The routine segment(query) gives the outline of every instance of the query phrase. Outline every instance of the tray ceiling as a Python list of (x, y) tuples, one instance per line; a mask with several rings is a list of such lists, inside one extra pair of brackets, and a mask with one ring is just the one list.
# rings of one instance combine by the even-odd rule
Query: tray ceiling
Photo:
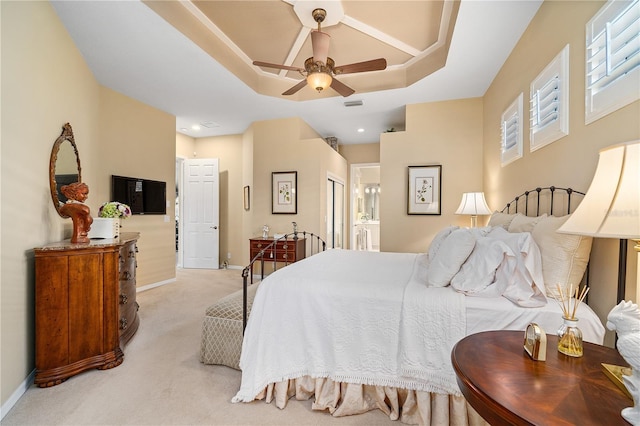
[[(360, 93), (406, 87), (445, 66), (447, 56), (460, 3), (456, 1), (347, 1), (271, 0), (267, 1), (222, 1), (144, 2), (151, 8), (258, 93), (279, 97), (284, 91), (304, 78), (298, 72), (254, 67), (251, 62), (259, 61), (304, 68), (304, 61), (312, 55), (310, 32), (318, 28), (310, 13), (316, 8), (324, 8), (328, 13), (321, 30), (331, 36), (329, 55), (338, 66), (380, 58), (387, 59), (387, 70), (338, 76), (340, 80)], [(294, 95), (286, 98), (294, 100), (306, 100), (339, 95), (331, 89), (319, 94), (308, 86)]]

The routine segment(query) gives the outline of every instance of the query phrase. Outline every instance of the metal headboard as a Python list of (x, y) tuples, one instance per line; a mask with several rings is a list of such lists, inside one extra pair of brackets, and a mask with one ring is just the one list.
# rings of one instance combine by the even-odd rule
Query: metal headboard
[[(556, 212), (560, 211), (563, 216), (572, 212), (572, 196), (584, 196), (585, 193), (569, 188), (565, 188), (553, 186), (547, 187), (538, 187), (532, 190), (528, 190), (517, 196), (502, 209), (502, 213), (522, 213), (529, 217), (530, 204), (535, 207), (535, 212), (532, 212), (531, 216), (538, 216), (543, 213), (552, 215)], [(567, 207), (559, 211), (556, 205), (554, 206), (557, 197), (561, 197), (562, 205)], [(544, 207), (545, 202), (548, 208), (541, 211), (541, 199)]]

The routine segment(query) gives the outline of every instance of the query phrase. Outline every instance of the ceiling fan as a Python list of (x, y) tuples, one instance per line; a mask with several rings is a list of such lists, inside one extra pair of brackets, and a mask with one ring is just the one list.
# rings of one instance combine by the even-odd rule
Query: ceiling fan
[(313, 20), (318, 23), (318, 30), (311, 33), (313, 56), (305, 60), (304, 68), (269, 63), (258, 61), (253, 61), (253, 65), (263, 67), (294, 71), (297, 71), (306, 78), (286, 91), (281, 95), (292, 95), (301, 89), (307, 84), (319, 92), (330, 86), (345, 98), (356, 91), (333, 77), (337, 75), (382, 70), (386, 68), (386, 59), (382, 58), (339, 66), (336, 66), (332, 58), (328, 57), (330, 35), (321, 31), (321, 24), (327, 15), (324, 9), (319, 8), (312, 11)]

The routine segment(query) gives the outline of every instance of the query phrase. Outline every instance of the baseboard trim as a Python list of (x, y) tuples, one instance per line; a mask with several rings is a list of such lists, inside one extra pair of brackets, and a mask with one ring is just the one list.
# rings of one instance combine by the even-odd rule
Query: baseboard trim
[(145, 285), (146, 286), (137, 287), (136, 293), (149, 290), (158, 287), (175, 282), (176, 282), (176, 278), (171, 278), (173, 279), (170, 279), (151, 284)]
[(0, 420), (2, 420), (5, 416), (13, 407), (22, 396), (34, 382), (35, 374), (36, 370), (34, 369), (12, 394), (9, 398), (0, 408)]

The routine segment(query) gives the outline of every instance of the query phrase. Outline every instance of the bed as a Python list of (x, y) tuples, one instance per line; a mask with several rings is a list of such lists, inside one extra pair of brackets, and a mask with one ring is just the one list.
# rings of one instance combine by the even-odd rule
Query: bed
[[(550, 187), (526, 191), (503, 210), (492, 215), (487, 227), (470, 229), (450, 226), (440, 230), (424, 253), (395, 253), (336, 250), (324, 251), (274, 272), (260, 282), (246, 327), (240, 360), (242, 383), (232, 402), (264, 400), (284, 409), (290, 398), (313, 399), (312, 409), (329, 411), (333, 416), (353, 415), (379, 408), (392, 419), (408, 424), (487, 424), (465, 401), (458, 387), (450, 359), (451, 348), (464, 336), (487, 330), (522, 330), (533, 321), (549, 333), (555, 332), (562, 323), (562, 309), (554, 298), (583, 284), (591, 246), (591, 238), (555, 233), (556, 229), (565, 221), (575, 192), (570, 189)], [(587, 304), (579, 303), (577, 314), (585, 341), (602, 344), (605, 328)], [(541, 214), (541, 200), (547, 212)], [(563, 190), (561, 197), (553, 193)], [(562, 210), (556, 206), (562, 200)]]

